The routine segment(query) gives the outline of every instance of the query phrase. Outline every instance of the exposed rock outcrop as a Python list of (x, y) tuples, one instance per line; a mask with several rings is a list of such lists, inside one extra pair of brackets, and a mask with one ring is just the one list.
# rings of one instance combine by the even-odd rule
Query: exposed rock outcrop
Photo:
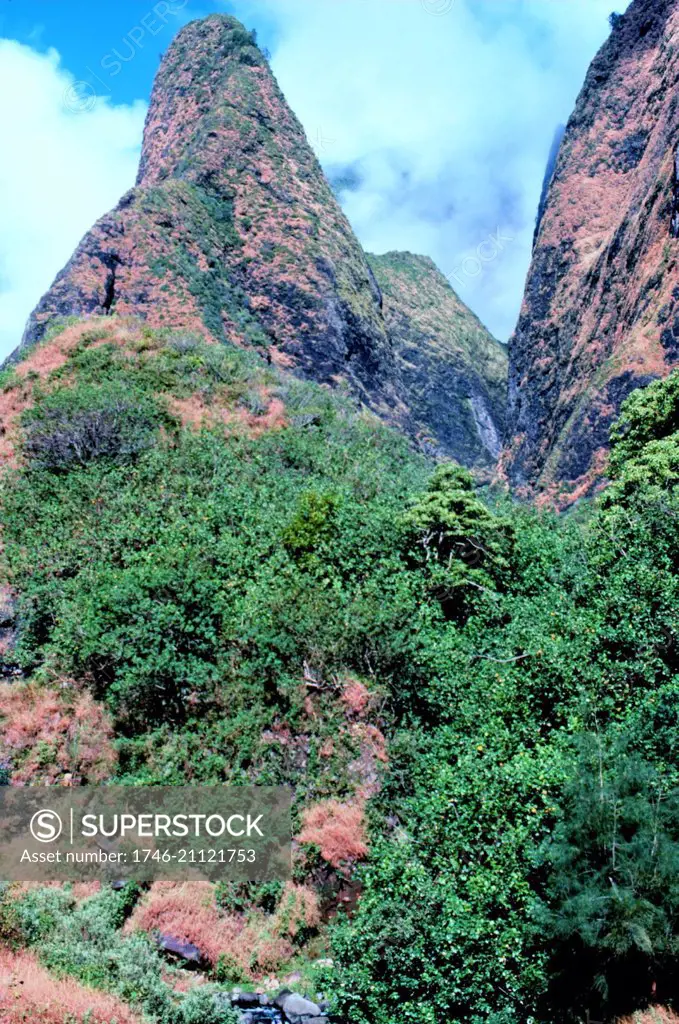
[[(383, 418), (411, 434), (432, 437), (435, 450), (472, 465), (488, 464), (495, 452), (504, 409), (497, 380), (504, 372), (502, 351), (454, 295), (429, 261), (408, 257), (401, 260), (427, 280), (426, 295), (407, 299), (394, 258), (377, 261), (388, 297), (385, 323), (381, 292), (368, 261), (251, 33), (231, 16), (213, 15), (185, 26), (172, 44), (158, 71), (147, 119), (137, 185), (89, 232), (30, 318), (22, 346), (41, 340), (55, 320), (70, 316), (133, 315), (153, 326), (198, 331), (218, 342), (258, 347), (264, 357), (293, 372), (332, 385), (346, 382), (355, 396)], [(426, 310), (425, 300), (443, 308)]]
[(263, 346), (272, 358), (328, 383), (346, 377), (360, 397), (379, 409), (391, 411), (398, 402), (393, 389), (393, 358), (368, 263), (265, 59), (251, 35), (232, 17), (215, 15), (188, 25), (179, 33), (162, 62), (155, 83), (146, 125), (137, 186), (89, 232), (31, 318), (23, 343), (38, 340), (55, 316), (114, 313), (139, 315), (151, 325), (197, 329), (221, 341)]
[(177, 937), (170, 934), (160, 933), (156, 936), (159, 949), (173, 959), (179, 962), (184, 966), (196, 969), (203, 965), (203, 958), (200, 950), (194, 945)]
[(502, 463), (510, 482), (522, 493), (548, 492), (564, 504), (592, 491), (605, 473), (608, 430), (629, 391), (667, 373), (679, 360), (679, 317), (677, 148), (679, 144), (679, 5), (676, 0), (634, 0), (591, 65), (563, 140), (539, 227), (518, 326), (511, 341), (507, 441)]
[(405, 252), (392, 252), (369, 258), (383, 295), (383, 309), (411, 419), (411, 429), (431, 451), (451, 455), (466, 466), (481, 467), (493, 465), (500, 451), (504, 427), (507, 360), (505, 348), (493, 338), (482, 324), (457, 296), (448, 281), (429, 258)]
[(296, 993), (284, 990), (273, 999), (273, 1005), (282, 1011), (284, 1019), (290, 1024), (328, 1024), (327, 1019), (319, 1005), (308, 999)]

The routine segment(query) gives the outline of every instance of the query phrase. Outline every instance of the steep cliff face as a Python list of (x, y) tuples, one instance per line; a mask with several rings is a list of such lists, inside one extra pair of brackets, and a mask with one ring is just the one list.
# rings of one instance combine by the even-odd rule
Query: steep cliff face
[(425, 445), (435, 451), (454, 454), (459, 461), (468, 466), (484, 467), (493, 464), (499, 454), (504, 425), (507, 360), (506, 351), (459, 299), (444, 276), (429, 258), (405, 252), (392, 252), (369, 258), (383, 296), (383, 309), (412, 423), (411, 428)]
[(379, 305), (379, 295), (363, 252), (329, 187), (298, 122), (286, 104), (265, 59), (249, 34), (233, 17), (213, 16), (186, 26), (161, 62), (147, 120), (137, 186), (91, 230), (32, 317), (23, 342), (38, 340), (54, 316), (115, 313), (140, 315), (152, 326), (172, 325), (205, 331), (218, 340), (269, 347), (272, 359), (327, 382), (346, 377), (362, 397), (376, 407), (394, 408), (393, 361)]
[[(214, 15), (183, 28), (163, 60), (153, 90), (136, 187), (88, 233), (30, 319), (22, 345), (38, 342), (55, 319), (71, 316), (133, 315), (154, 328), (169, 327), (197, 331), (214, 341), (258, 348), (266, 359), (293, 373), (330, 384), (346, 383), (360, 400), (389, 422), (469, 465), (487, 465), (495, 456), (503, 415), (500, 379), (505, 372), (502, 351), (454, 295), (430, 262), (407, 256), (376, 261), (388, 298), (386, 321), (381, 292), (370, 265), (252, 35), (233, 17)], [(414, 274), (424, 286), (419, 295), (408, 295)]]
[(558, 493), (564, 503), (592, 490), (605, 470), (609, 427), (629, 391), (667, 373), (679, 360), (679, 193), (677, 168), (679, 157), (679, 3), (675, 0), (634, 0), (591, 66), (564, 138), (540, 223), (518, 326), (510, 344), (508, 439), (502, 462), (510, 480), (519, 490)]

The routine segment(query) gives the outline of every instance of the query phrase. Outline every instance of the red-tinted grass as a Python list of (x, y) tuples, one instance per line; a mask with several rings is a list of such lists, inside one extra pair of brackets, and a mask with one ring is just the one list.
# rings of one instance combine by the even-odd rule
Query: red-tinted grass
[(0, 1021), (4, 1024), (92, 1024), (142, 1024), (142, 1018), (113, 996), (84, 987), (72, 979), (57, 979), (41, 967), (33, 955), (24, 951), (15, 953), (0, 948)]

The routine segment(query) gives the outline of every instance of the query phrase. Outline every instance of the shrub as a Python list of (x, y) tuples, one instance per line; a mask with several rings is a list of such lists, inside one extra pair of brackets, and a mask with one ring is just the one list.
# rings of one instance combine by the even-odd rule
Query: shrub
[(160, 415), (143, 395), (132, 397), (121, 388), (85, 388), (74, 391), (67, 389), (57, 392), (41, 406), (24, 414), (24, 454), (33, 468), (62, 472), (74, 466), (83, 466), (94, 460), (103, 458), (128, 461), (153, 445)]
[(75, 900), (70, 890), (66, 888), (47, 887), (49, 888), (33, 888), (12, 903), (17, 929), (23, 941), (29, 945), (35, 945), (51, 937), (63, 919), (75, 908)]
[(283, 543), (292, 556), (303, 563), (321, 555), (331, 540), (334, 529), (334, 521), (339, 502), (334, 494), (320, 494), (314, 491), (303, 492), (299, 499), (297, 511), (283, 532)]
[(189, 353), (193, 353), (200, 350), (203, 343), (199, 335), (188, 332), (178, 332), (172, 334), (168, 339), (168, 346), (181, 355), (185, 355)]
[(283, 884), (280, 880), (259, 883), (249, 882), (222, 882), (217, 885), (215, 891), (215, 900), (218, 906), (227, 913), (243, 913), (254, 908), (259, 908), (270, 914), (275, 911), (283, 891)]
[(315, 932), (321, 922), (318, 896), (311, 888), (287, 881), (282, 890), (275, 911), (275, 917), (271, 927), (277, 935), (290, 937), (299, 945)]
[(64, 681), (60, 690), (28, 684), (0, 685), (0, 750), (11, 766), (11, 778), (14, 783), (53, 784), (69, 774), (72, 784), (103, 782), (114, 773), (118, 759), (113, 744), (113, 731), (111, 723), (101, 706), (96, 703), (89, 693), (80, 691), (69, 681)]
[(205, 985), (189, 991), (181, 1002), (176, 1019), (176, 1024), (239, 1024), (241, 1017), (231, 1006), (228, 994), (220, 991), (215, 986)]
[(13, 898), (12, 889), (10, 883), (2, 882), (0, 886), (0, 946), (13, 947), (20, 939), (21, 935), (16, 914), (15, 902)]
[(348, 863), (362, 859), (367, 853), (367, 849), (363, 807), (359, 804), (350, 805), (331, 799), (304, 810), (302, 817), (303, 826), (297, 838), (300, 843), (317, 846), (324, 860), (335, 868), (346, 867)]
[(267, 397), (257, 390), (249, 390), (244, 396), (242, 400), (242, 406), (254, 416), (262, 416), (267, 412), (269, 405)]
[(451, 615), (467, 614), (473, 604), (473, 592), (493, 590), (500, 585), (510, 566), (512, 531), (509, 521), (493, 515), (476, 496), (471, 475), (457, 464), (447, 463), (439, 466), (431, 478), (426, 492), (414, 501), (402, 519), (411, 556), (428, 568), (433, 592)]

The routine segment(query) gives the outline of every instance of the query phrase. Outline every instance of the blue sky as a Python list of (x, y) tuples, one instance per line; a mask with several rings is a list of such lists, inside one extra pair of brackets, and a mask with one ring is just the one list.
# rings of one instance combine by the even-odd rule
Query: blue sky
[[(17, 40), (44, 52), (53, 47), (59, 52), (63, 64), (74, 76), (114, 104), (127, 104), (149, 96), (160, 57), (182, 24), (220, 9), (236, 14), (236, 3), (198, 2), (191, 0), (168, 0), (165, 4), (152, 0), (117, 0), (97, 5), (87, 0), (0, 0), (0, 36)], [(252, 21), (271, 43), (276, 37), (275, 21), (266, 11), (262, 10)]]
[(370, 250), (406, 249), (431, 255), (457, 290), (500, 339), (506, 340), (517, 317), (544, 166), (556, 126), (567, 119), (591, 58), (608, 34), (607, 16), (614, 5), (620, 12), (628, 5), (622, 0), (173, 0), (120, 0), (106, 4), (60, 0), (0, 0), (0, 132), (5, 158), (0, 164), (0, 357), (15, 347), (30, 310), (90, 225), (133, 183), (147, 103), (158, 61), (182, 23), (215, 11), (235, 12), (270, 50), (273, 70), (334, 185), (361, 241)]

